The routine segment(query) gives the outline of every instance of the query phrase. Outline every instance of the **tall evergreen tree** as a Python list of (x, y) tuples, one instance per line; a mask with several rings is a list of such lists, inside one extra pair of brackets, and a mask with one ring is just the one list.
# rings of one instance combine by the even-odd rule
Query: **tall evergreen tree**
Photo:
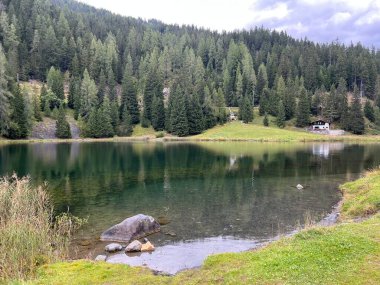
[(83, 75), (83, 79), (81, 84), (80, 101), (79, 113), (83, 118), (87, 119), (88, 116), (90, 112), (93, 107), (97, 106), (98, 102), (97, 95), (97, 88), (95, 82), (91, 79), (87, 70), (86, 68)]
[(364, 108), (364, 114), (367, 119), (372, 122), (375, 122), (375, 112), (373, 107), (369, 100), (366, 100), (366, 102)]
[(47, 77), (47, 84), (48, 86), (54, 94), (59, 100), (63, 100), (65, 99), (64, 94), (64, 85), (62, 73), (57, 69), (56, 69), (52, 66), (49, 71)]
[(127, 63), (126, 64), (122, 84), (122, 92), (121, 99), (120, 114), (122, 115), (124, 112), (123, 108), (126, 107), (131, 117), (132, 124), (136, 124), (139, 123), (140, 117), (140, 113), (137, 98), (137, 92), (133, 80), (132, 76), (133, 70), (132, 71), (133, 66), (131, 57), (128, 55)]
[(173, 103), (171, 112), (170, 117), (171, 127), (171, 131), (174, 135), (181, 136), (185, 136), (189, 134), (189, 129), (187, 117), (187, 113), (185, 99), (184, 94), (181, 88), (182, 87), (176, 87), (174, 91), (173, 92)]
[(10, 114), (11, 116), (10, 107), (10, 99), (12, 96), (8, 88), (8, 78), (6, 73), (7, 67), (7, 63), (5, 55), (3, 51), (2, 45), (0, 43), (0, 136), (2, 135), (6, 135), (8, 134), (8, 130), (10, 126)]
[(227, 122), (226, 106), (225, 101), (225, 97), (221, 88), (217, 89), (219, 90), (214, 89), (213, 95), (215, 110), (215, 115), (216, 119), (219, 124), (223, 124)]
[(354, 97), (350, 110), (350, 129), (352, 133), (357, 134), (363, 134), (365, 129), (364, 118), (362, 109), (361, 100), (359, 93), (356, 87), (355, 86), (354, 93)]
[(126, 107), (122, 109), (123, 111), (121, 122), (118, 128), (118, 136), (129, 136), (132, 134), (133, 130), (133, 125), (131, 119), (131, 117)]
[(98, 138), (100, 137), (99, 126), (98, 112), (97, 108), (93, 107), (92, 107), (88, 116), (88, 118), (86, 126), (85, 133), (87, 137)]
[(285, 112), (285, 108), (282, 100), (280, 100), (278, 104), (278, 108), (276, 122), (278, 127), (280, 128), (284, 128), (285, 126), (285, 121), (286, 117)]
[(267, 113), (264, 114), (263, 125), (265, 126), (269, 126), (269, 121)]
[(98, 136), (101, 137), (110, 137), (114, 136), (114, 129), (112, 125), (111, 109), (110, 100), (106, 95), (103, 100), (103, 102), (100, 109), (99, 109), (97, 113), (98, 121)]
[(262, 62), (259, 67), (257, 79), (256, 92), (257, 95), (255, 99), (257, 100), (257, 103), (260, 102), (261, 97), (265, 88), (268, 88), (268, 81), (267, 70), (264, 64)]
[(12, 109), (11, 122), (9, 130), (7, 136), (12, 139), (20, 139), (28, 137), (28, 122), (25, 107), (25, 102), (23, 97), (21, 93), (20, 86), (16, 85), (13, 92), (14, 96), (11, 101)]
[(297, 111), (296, 126), (299, 127), (303, 127), (308, 126), (310, 118), (310, 110), (309, 101), (306, 89), (303, 87), (301, 87), (300, 94), (299, 103), (298, 101)]
[(58, 117), (56, 123), (56, 129), (55, 134), (57, 138), (65, 139), (70, 138), (71, 138), (71, 133), (70, 126), (66, 118), (65, 110), (62, 105), (61, 107), (60, 105)]
[(35, 95), (33, 97), (33, 102), (34, 118), (38, 121), (42, 121), (41, 105), (39, 96)]
[(80, 91), (80, 79), (77, 77), (73, 77), (75, 76), (71, 77), (69, 86), (68, 103), (68, 107), (72, 109), (77, 109), (75, 108), (80, 106), (76, 106), (76, 102), (79, 101)]
[(157, 131), (161, 131), (164, 129), (165, 125), (165, 112), (163, 98), (158, 96), (154, 96), (152, 103), (152, 111), (151, 109), (152, 115), (152, 124), (153, 128)]
[(199, 100), (192, 98), (194, 99), (191, 99), (188, 105), (187, 115), (189, 130), (189, 134), (192, 135), (198, 134), (202, 132), (204, 128), (204, 120), (203, 116), (202, 109), (198, 101)]
[(242, 120), (244, 123), (248, 123), (253, 121), (253, 108), (251, 102), (248, 97), (249, 96), (245, 96), (242, 101), (241, 107), (239, 108), (239, 112)]

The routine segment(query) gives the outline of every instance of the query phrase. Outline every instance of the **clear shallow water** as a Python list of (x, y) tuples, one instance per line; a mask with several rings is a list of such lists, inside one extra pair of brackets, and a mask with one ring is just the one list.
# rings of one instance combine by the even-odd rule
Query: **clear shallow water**
[[(77, 256), (93, 256), (101, 252), (104, 245), (97, 239), (102, 231), (130, 216), (140, 213), (169, 219), (170, 223), (162, 227), (162, 232), (151, 236), (150, 240), (159, 248), (150, 257), (166, 253), (167, 258), (180, 262), (181, 258), (169, 255), (171, 246), (178, 246), (182, 256), (188, 256), (187, 250), (192, 243), (195, 251), (208, 253), (213, 240), (220, 253), (219, 245), (225, 242), (226, 251), (243, 250), (254, 247), (250, 244), (269, 239), (283, 233), (287, 233), (302, 225), (307, 217), (320, 218), (329, 213), (340, 197), (337, 187), (340, 183), (357, 178), (364, 170), (376, 167), (380, 164), (380, 145), (345, 145), (340, 143), (282, 144), (230, 142), (195, 143), (135, 143), (115, 142), (77, 143), (53, 143), (0, 146), (0, 175), (12, 174), (15, 170), (19, 175), (30, 175), (35, 184), (47, 181), (57, 212), (70, 210), (75, 215), (88, 218), (88, 224), (76, 235)], [(295, 186), (300, 183), (306, 187), (299, 191)], [(141, 256), (141, 264), (145, 263), (146, 256)], [(176, 236), (165, 235), (168, 231)], [(203, 240), (203, 251), (199, 245)], [(189, 267), (184, 263), (183, 268)]]

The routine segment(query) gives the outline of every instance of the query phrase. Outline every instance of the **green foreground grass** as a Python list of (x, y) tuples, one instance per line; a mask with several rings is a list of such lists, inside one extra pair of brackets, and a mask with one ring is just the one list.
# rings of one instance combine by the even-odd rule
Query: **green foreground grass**
[[(201, 268), (182, 272), (173, 277), (161, 276), (155, 276), (147, 268), (134, 268), (123, 265), (113, 265), (102, 262), (97, 262), (82, 260), (71, 262), (63, 262), (44, 266), (39, 269), (35, 280), (29, 281), (28, 284), (380, 284), (380, 169), (367, 174), (362, 179), (344, 184), (341, 188), (344, 193), (341, 214), (341, 223), (331, 227), (321, 227), (315, 226), (300, 232), (292, 237), (285, 237), (258, 250), (239, 253), (214, 255), (209, 257)], [(369, 218), (360, 222), (352, 222), (351, 218), (365, 216)]]

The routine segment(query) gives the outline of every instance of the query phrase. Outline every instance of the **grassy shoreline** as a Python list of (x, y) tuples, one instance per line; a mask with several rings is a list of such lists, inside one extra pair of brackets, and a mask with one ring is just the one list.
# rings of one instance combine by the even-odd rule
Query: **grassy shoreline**
[(28, 139), (18, 140), (0, 139), (0, 145), (9, 144), (40, 143), (55, 143), (86, 142), (128, 142), (133, 141), (166, 142), (179, 141), (186, 142), (209, 141), (234, 141), (257, 142), (380, 142), (380, 136), (372, 135), (344, 135), (340, 136), (320, 135), (294, 128), (289, 128), (281, 129), (274, 127), (266, 127), (255, 124), (243, 124), (240, 122), (231, 122), (224, 125), (220, 125), (205, 131), (198, 135), (183, 137), (172, 136), (167, 134), (163, 137), (157, 137), (162, 135), (162, 132), (156, 132), (151, 128), (145, 129), (137, 125), (131, 137), (93, 138), (57, 139)]
[(28, 284), (379, 284), (380, 280), (380, 169), (368, 172), (363, 178), (341, 185), (343, 195), (340, 223), (331, 227), (314, 226), (308, 229), (303, 230), (291, 237), (286, 237), (257, 250), (239, 253), (229, 253), (210, 256), (200, 269), (187, 270), (172, 277), (164, 276), (155, 276), (146, 268), (131, 267), (124, 265), (116, 265), (85, 260), (55, 263), (41, 267), (37, 274), (37, 278), (28, 282)]

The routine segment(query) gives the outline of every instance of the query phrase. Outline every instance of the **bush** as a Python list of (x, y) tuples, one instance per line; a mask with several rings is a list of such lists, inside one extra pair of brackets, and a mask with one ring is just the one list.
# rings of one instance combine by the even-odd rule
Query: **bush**
[(84, 221), (66, 214), (59, 216), (53, 222), (53, 207), (44, 186), (32, 187), (29, 177), (25, 177), (20, 179), (15, 175), (10, 178), (4, 178), (0, 179), (0, 282), (21, 279), (25, 279), (32, 276), (38, 266), (42, 264), (59, 260), (67, 257), (69, 240), (73, 231), (81, 225)]
[(159, 132), (156, 134), (156, 138), (163, 138), (165, 136), (164, 132)]

